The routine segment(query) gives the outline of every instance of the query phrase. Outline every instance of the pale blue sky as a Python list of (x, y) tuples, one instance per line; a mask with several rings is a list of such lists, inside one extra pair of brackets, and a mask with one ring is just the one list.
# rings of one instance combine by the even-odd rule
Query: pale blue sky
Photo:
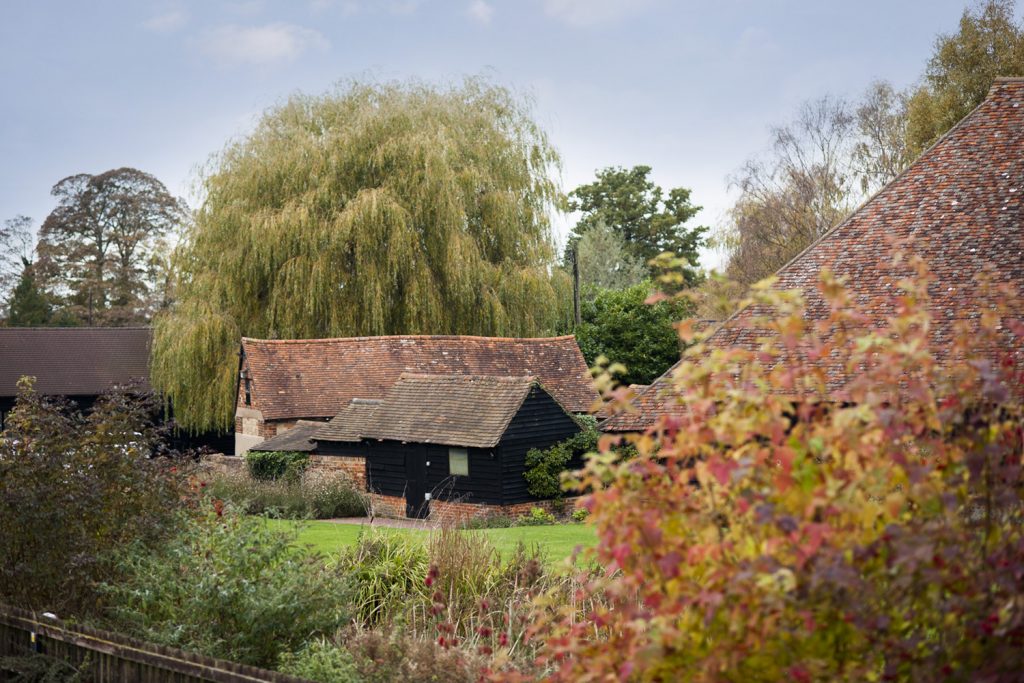
[(54, 205), (48, 189), (64, 176), (130, 165), (152, 173), (195, 205), (191, 191), (197, 167), (232, 137), (249, 131), (261, 111), (297, 91), (320, 93), (340, 79), (356, 76), (454, 81), (479, 72), (536, 98), (536, 115), (564, 157), (563, 185), (567, 190), (591, 179), (596, 168), (612, 165), (650, 164), (660, 185), (692, 187), (694, 201), (706, 207), (697, 220), (713, 225), (728, 206), (727, 177), (750, 155), (766, 148), (769, 124), (786, 119), (801, 101), (828, 93), (855, 98), (877, 77), (904, 87), (920, 77), (937, 33), (954, 31), (966, 0), (719, 0), (710, 2), (654, 0), (329, 0), (190, 2), (186, 0), (91, 1), (1, 0), (0, 15), (0, 220), (25, 213), (39, 223)]

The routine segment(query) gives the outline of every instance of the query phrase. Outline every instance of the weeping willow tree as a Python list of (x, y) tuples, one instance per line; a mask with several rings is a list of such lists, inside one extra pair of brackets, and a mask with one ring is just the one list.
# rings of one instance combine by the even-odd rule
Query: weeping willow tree
[(411, 333), (527, 336), (552, 334), (568, 324), (570, 299), (564, 274), (552, 267), (554, 254), (549, 217), (563, 200), (554, 175), (560, 158), (533, 119), (529, 105), (505, 89), (475, 78), (456, 87), (440, 88), (418, 83), (349, 83), (324, 96), (296, 96), (265, 114), (252, 135), (233, 143), (213, 159), (201, 180), (205, 198), (177, 255), (177, 302), (155, 321), (152, 380), (173, 404), (180, 423), (194, 431), (231, 425), (239, 336), (290, 338)]

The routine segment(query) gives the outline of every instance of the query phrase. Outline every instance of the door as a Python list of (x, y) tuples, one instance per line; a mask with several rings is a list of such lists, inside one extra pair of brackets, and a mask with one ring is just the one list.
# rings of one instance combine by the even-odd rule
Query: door
[(406, 516), (410, 518), (423, 519), (428, 518), (430, 511), (430, 502), (426, 495), (428, 491), (426, 479), (426, 465), (427, 449), (426, 445), (407, 444), (406, 449), (405, 462), (406, 488)]

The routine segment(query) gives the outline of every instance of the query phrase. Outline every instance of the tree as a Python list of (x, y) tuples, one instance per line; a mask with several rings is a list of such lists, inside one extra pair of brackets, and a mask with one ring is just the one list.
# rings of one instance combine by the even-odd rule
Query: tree
[(568, 278), (556, 268), (548, 216), (562, 195), (550, 174), (560, 160), (526, 104), (505, 89), (472, 78), (458, 87), (439, 88), (417, 83), (349, 84), (322, 96), (299, 95), (266, 113), (251, 136), (227, 146), (203, 180), (206, 197), (178, 253), (177, 304), (155, 324), (153, 382), (173, 401), (179, 422), (194, 429), (228, 426), (232, 421), (239, 336), (294, 338), (411, 333), (509, 335), (546, 335), (568, 326), (571, 299)]
[(744, 285), (749, 285), (771, 274), (845, 217), (853, 207), (856, 175), (852, 154), (857, 122), (848, 102), (829, 96), (801, 104), (794, 120), (784, 125), (771, 127), (772, 151), (770, 157), (749, 159), (731, 182), (741, 193), (730, 212), (730, 226), (723, 240), (729, 251), (727, 275)]
[(23, 215), (19, 215), (7, 220), (0, 226), (0, 314), (6, 308), (15, 289), (22, 281), (26, 261), (31, 262), (33, 254), (33, 246), (31, 226), (31, 219)]
[(592, 229), (602, 224), (609, 226), (621, 235), (630, 251), (646, 263), (665, 251), (686, 259), (694, 267), (699, 265), (699, 249), (703, 243), (703, 235), (707, 229), (701, 226), (689, 228), (684, 225), (702, 209), (690, 203), (690, 190), (685, 188), (671, 188), (666, 197), (662, 188), (649, 179), (651, 167), (639, 164), (631, 169), (609, 167), (598, 171), (596, 182), (577, 187), (570, 193), (569, 209), (584, 213), (572, 231), (570, 246)]
[(165, 186), (153, 176), (132, 168), (120, 168), (97, 175), (80, 174), (64, 178), (53, 187), (52, 193), (58, 200), (58, 206), (42, 224), (39, 243), (40, 267), (49, 288), (64, 299), (69, 310), (90, 325), (117, 325), (145, 320), (145, 312), (156, 287), (152, 274), (152, 264), (167, 248), (164, 238), (182, 224), (188, 212), (183, 202), (169, 194)]
[(1013, 0), (987, 0), (973, 9), (965, 9), (961, 17), (958, 32), (939, 36), (925, 73), (925, 83), (915, 91), (909, 102), (907, 139), (910, 150), (915, 157), (981, 103), (995, 79), (1000, 76), (1024, 76), (1024, 24), (1015, 23)]
[(906, 92), (896, 91), (891, 84), (885, 81), (876, 81), (868, 89), (855, 111), (858, 138), (853, 149), (855, 173), (860, 177), (861, 189), (864, 194), (873, 193), (897, 177), (913, 160), (907, 141), (908, 109), (909, 97)]
[(634, 255), (628, 248), (625, 241), (618, 232), (601, 222), (588, 229), (575, 243), (576, 257), (578, 261), (581, 287), (586, 291), (594, 292), (598, 289), (623, 289), (637, 284), (648, 278), (648, 270), (642, 259)]
[(618, 379), (625, 384), (648, 384), (670, 367), (679, 358), (680, 342), (673, 323), (689, 314), (689, 304), (681, 300), (668, 300), (650, 304), (646, 302), (653, 288), (649, 280), (622, 290), (599, 290), (584, 302), (581, 311), (582, 324), (576, 330), (577, 341), (588, 364), (593, 366), (601, 355), (615, 363), (622, 363), (627, 369)]
[(9, 301), (9, 308), (7, 322), (8, 326), (36, 326), (48, 324), (51, 320), (51, 304), (44, 292), (37, 285), (32, 263), (25, 259), (23, 263), (22, 273)]

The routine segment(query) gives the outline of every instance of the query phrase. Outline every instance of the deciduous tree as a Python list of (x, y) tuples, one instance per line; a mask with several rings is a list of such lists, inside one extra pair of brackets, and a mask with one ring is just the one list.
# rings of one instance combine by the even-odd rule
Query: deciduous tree
[(909, 102), (907, 140), (911, 153), (916, 156), (981, 103), (995, 79), (1001, 76), (1024, 76), (1024, 25), (1015, 21), (1015, 0), (986, 0), (973, 8), (964, 9), (957, 33), (940, 35), (936, 40), (934, 52), (927, 65), (924, 84), (915, 91)]
[(666, 196), (662, 188), (650, 179), (651, 167), (639, 164), (630, 169), (610, 167), (598, 171), (596, 181), (576, 188), (570, 193), (569, 209), (583, 213), (573, 230), (570, 245), (598, 225), (606, 225), (620, 234), (631, 252), (645, 263), (664, 252), (669, 252), (688, 261), (695, 268), (699, 263), (699, 251), (706, 228), (701, 226), (686, 227), (686, 223), (702, 208), (691, 203), (689, 188), (671, 188)]
[(266, 113), (252, 135), (228, 146), (214, 161), (204, 179), (205, 199), (178, 255), (177, 304), (156, 321), (153, 380), (174, 402), (176, 418), (191, 428), (226, 427), (232, 420), (239, 336), (290, 338), (407, 333), (529, 335), (551, 334), (568, 323), (571, 300), (566, 275), (554, 265), (549, 216), (561, 196), (551, 172), (560, 162), (545, 133), (532, 120), (530, 106), (507, 90), (473, 78), (456, 87), (441, 88), (419, 83), (351, 83), (323, 96), (299, 95)]
[(664, 372), (679, 358), (680, 342), (673, 323), (690, 313), (690, 304), (681, 300), (668, 300), (650, 304), (646, 303), (654, 288), (649, 280), (622, 290), (598, 290), (584, 301), (581, 311), (582, 324), (576, 330), (577, 340), (588, 364), (593, 366), (599, 357), (604, 356), (612, 362), (624, 365), (627, 371), (618, 378), (625, 384), (647, 384)]
[(846, 101), (829, 96), (802, 104), (794, 121), (771, 128), (772, 148), (768, 156), (749, 159), (731, 182), (741, 193), (730, 213), (730, 227), (723, 239), (729, 251), (727, 275), (746, 286), (771, 274), (847, 215), (854, 205), (855, 177), (852, 154), (857, 125), (855, 115)]
[(13, 218), (5, 220), (0, 226), (0, 314), (4, 313), (16, 288), (21, 281), (27, 262), (31, 262), (33, 258), (33, 241), (31, 227), (31, 219), (23, 215), (18, 215)]
[(167, 248), (164, 238), (182, 224), (188, 214), (184, 203), (170, 194), (162, 183), (151, 175), (132, 168), (120, 168), (96, 175), (80, 174), (63, 179), (53, 187), (52, 193), (58, 200), (58, 205), (41, 226), (39, 243), (40, 269), (49, 289), (61, 298), (72, 313), (89, 325), (119, 325), (143, 320), (157, 285), (152, 276), (153, 263)]
[(586, 231), (575, 243), (581, 285), (587, 293), (593, 294), (599, 289), (623, 289), (637, 284), (648, 278), (648, 270), (643, 260), (632, 253), (619, 233), (604, 223), (598, 223)]

